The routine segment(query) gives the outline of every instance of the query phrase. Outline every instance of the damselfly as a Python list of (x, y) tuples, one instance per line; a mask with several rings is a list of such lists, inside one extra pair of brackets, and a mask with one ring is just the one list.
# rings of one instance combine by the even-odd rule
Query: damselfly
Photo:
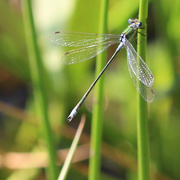
[(78, 32), (55, 32), (50, 38), (51, 42), (57, 45), (61, 46), (76, 47), (80, 47), (80, 48), (66, 52), (62, 58), (63, 64), (72, 64), (82, 62), (90, 59), (96, 56), (100, 53), (107, 49), (107, 48), (113, 44), (120, 43), (114, 53), (100, 73), (94, 81), (81, 99), (71, 112), (67, 119), (71, 121), (77, 113), (79, 109), (96, 83), (117, 54), (124, 46), (127, 51), (127, 63), (129, 72), (134, 85), (144, 100), (150, 103), (154, 100), (154, 93), (152, 87), (154, 82), (154, 78), (152, 73), (145, 62), (143, 60), (137, 53), (133, 47), (129, 40), (137, 30), (139, 28), (141, 28), (142, 24), (138, 19), (129, 19), (128, 22), (130, 25), (123, 31), (121, 35), (107, 34), (82, 33)]

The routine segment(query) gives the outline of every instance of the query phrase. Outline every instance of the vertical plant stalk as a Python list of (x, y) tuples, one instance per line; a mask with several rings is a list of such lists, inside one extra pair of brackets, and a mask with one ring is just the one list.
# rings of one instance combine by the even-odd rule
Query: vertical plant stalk
[[(138, 93), (138, 104), (139, 104), (138, 108), (137, 125), (137, 129), (138, 157), (138, 180), (146, 180), (150, 179), (149, 166), (149, 148), (148, 143), (149, 141), (148, 136), (147, 117), (147, 104)], [(148, 12), (148, 0), (140, 0), (139, 9), (139, 18), (140, 22), (142, 22), (143, 29), (138, 30), (140, 33), (138, 34), (138, 41), (137, 50), (138, 54), (142, 57), (144, 61), (146, 60), (147, 38), (147, 27), (146, 23)], [(140, 34), (141, 33), (145, 35), (146, 36), (143, 36)]]
[(44, 137), (47, 144), (48, 153), (49, 161), (49, 165), (48, 170), (50, 171), (46, 171), (46, 175), (47, 175), (49, 179), (54, 180), (58, 179), (57, 178), (55, 161), (57, 159), (55, 158), (56, 154), (53, 141), (52, 134), (49, 121), (47, 104), (45, 96), (45, 90), (43, 84), (43, 71), (42, 62), (39, 51), (37, 43), (37, 41), (35, 29), (33, 17), (31, 4), (31, 0), (22, 0), (21, 2), (22, 6), (23, 14), (24, 25), (26, 37), (30, 66), (30, 70), (34, 92), (35, 101), (38, 115), (39, 115), (42, 120), (42, 125), (44, 133)]
[[(101, 151), (102, 131), (102, 122), (103, 100), (103, 78), (102, 76), (96, 85), (94, 95), (94, 102), (92, 118), (91, 134), (90, 151), (89, 170), (88, 180), (97, 180), (101, 179), (100, 176), (100, 169)], [(104, 35), (107, 31), (107, 20), (108, 4), (108, 0), (101, 0), (100, 6), (100, 10), (99, 29), (99, 33)], [(105, 63), (106, 55), (105, 53), (101, 53), (97, 58), (96, 65), (96, 77), (103, 68)]]
[(85, 123), (86, 119), (85, 120), (85, 116), (84, 114), (81, 118), (81, 120), (78, 128), (75, 135), (71, 146), (68, 153), (63, 166), (61, 170), (60, 174), (58, 178), (58, 180), (65, 180), (70, 167), (72, 161), (76, 150), (77, 148), (78, 143), (82, 133)]

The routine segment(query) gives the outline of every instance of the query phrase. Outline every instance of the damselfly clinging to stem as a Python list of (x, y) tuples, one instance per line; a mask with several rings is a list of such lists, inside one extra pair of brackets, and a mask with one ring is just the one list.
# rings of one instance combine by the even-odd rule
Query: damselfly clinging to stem
[(142, 24), (138, 19), (129, 19), (128, 22), (130, 25), (123, 31), (121, 35), (107, 34), (79, 33), (81, 32), (55, 32), (50, 38), (51, 42), (57, 45), (62, 46), (76, 47), (80, 47), (80, 48), (66, 52), (62, 58), (63, 64), (72, 64), (82, 62), (90, 59), (94, 57), (108, 48), (111, 44), (120, 43), (114, 53), (105, 66), (94, 81), (81, 99), (71, 112), (67, 119), (71, 121), (74, 117), (92, 89), (101, 76), (120, 50), (125, 47), (127, 51), (127, 63), (129, 72), (134, 85), (144, 100), (150, 103), (154, 100), (154, 93), (152, 87), (154, 82), (154, 78), (152, 73), (146, 64), (143, 60), (137, 53), (133, 47), (129, 40), (137, 30), (139, 28), (141, 28)]

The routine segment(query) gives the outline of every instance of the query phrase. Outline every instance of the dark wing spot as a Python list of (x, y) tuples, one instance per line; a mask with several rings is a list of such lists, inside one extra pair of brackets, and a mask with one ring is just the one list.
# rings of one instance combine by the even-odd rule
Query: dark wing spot
[(69, 51), (65, 53), (65, 55), (70, 53), (69, 52)]

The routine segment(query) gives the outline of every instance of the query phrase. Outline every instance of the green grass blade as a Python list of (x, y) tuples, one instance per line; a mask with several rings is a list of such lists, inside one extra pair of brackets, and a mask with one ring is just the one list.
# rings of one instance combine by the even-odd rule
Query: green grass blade
[(58, 178), (58, 180), (64, 180), (66, 177), (71, 164), (72, 160), (74, 156), (75, 151), (77, 147), (80, 137), (82, 133), (83, 127), (84, 129), (85, 120), (85, 116), (82, 116), (81, 121), (78, 128), (75, 136), (71, 146), (69, 150), (68, 154), (65, 161), (60, 174)]
[[(138, 151), (138, 180), (146, 180), (150, 179), (149, 174), (149, 160), (148, 137), (147, 118), (147, 104), (142, 98), (139, 94), (138, 97), (138, 102), (139, 106), (138, 107), (137, 126), (137, 131)], [(148, 0), (140, 0), (139, 14), (139, 18), (140, 22), (142, 22), (143, 29), (137, 30), (140, 32), (138, 35), (138, 42), (137, 51), (140, 56), (144, 59), (144, 62), (146, 60), (147, 38), (147, 36), (142, 36), (140, 33), (144, 34), (146, 35), (147, 29), (146, 22), (148, 11)]]
[[(103, 77), (101, 77), (95, 88), (94, 97), (95, 100), (96, 98), (96, 102), (94, 104), (93, 109), (91, 133), (90, 159), (89, 168), (89, 180), (93, 180), (96, 179), (96, 180), (100, 179), (100, 164), (101, 152), (100, 152), (102, 133), (102, 121), (103, 101)], [(100, 12), (99, 33), (101, 34), (105, 34), (107, 31), (107, 18), (108, 4), (108, 0), (101, 0), (101, 6), (100, 4), (101, 9)], [(96, 69), (96, 77), (103, 68), (105, 63), (106, 57), (105, 53), (101, 53), (97, 58)]]
[(56, 169), (56, 154), (53, 141), (52, 134), (49, 121), (48, 114), (48, 109), (46, 100), (45, 95), (45, 89), (43, 83), (43, 69), (42, 62), (39, 51), (37, 43), (37, 41), (35, 29), (33, 17), (31, 4), (31, 0), (22, 0), (21, 3), (22, 3), (23, 15), (24, 24), (26, 36), (27, 45), (29, 57), (30, 67), (30, 71), (32, 79), (32, 85), (33, 83), (35, 101), (38, 115), (39, 115), (42, 120), (42, 125), (44, 132), (44, 137), (47, 144), (47, 147), (49, 155), (49, 167), (47, 172), (46, 170), (46, 175), (47, 175), (49, 179), (54, 180), (57, 178)]

